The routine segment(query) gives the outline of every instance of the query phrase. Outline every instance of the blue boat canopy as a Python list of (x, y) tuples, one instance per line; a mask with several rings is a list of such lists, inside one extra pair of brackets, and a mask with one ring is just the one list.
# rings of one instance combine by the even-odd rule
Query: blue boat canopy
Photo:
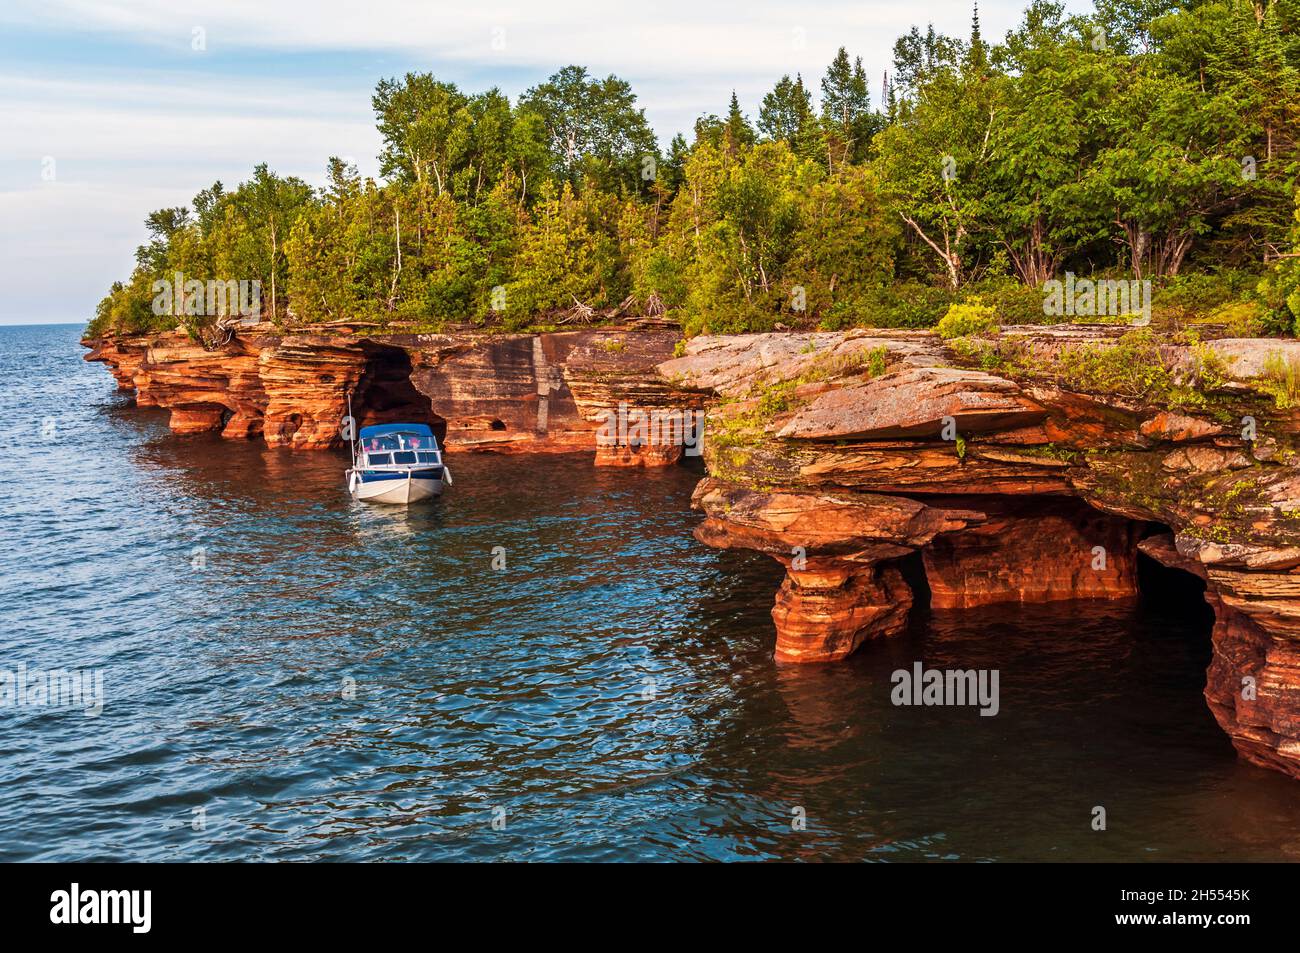
[(423, 424), (410, 423), (412, 424), (388, 424), (367, 426), (362, 428), (359, 433), (361, 439), (384, 435), (401, 433), (432, 438), (434, 436), (430, 426)]

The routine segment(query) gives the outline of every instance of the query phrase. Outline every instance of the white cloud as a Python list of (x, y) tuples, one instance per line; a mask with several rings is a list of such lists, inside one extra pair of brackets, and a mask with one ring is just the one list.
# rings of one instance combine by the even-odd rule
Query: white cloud
[[(898, 4), (850, 2), (800, 3), (783, 0), (701, 4), (695, 0), (661, 0), (617, 6), (609, 3), (554, 0), (544, 3), (472, 6), (462, 2), (418, 2), (414, 0), (287, 2), (136, 0), (129, 5), (79, 0), (19, 0), (0, 16), (14, 23), (101, 32), (175, 51), (190, 50), (193, 29), (203, 29), (208, 53), (234, 49), (297, 51), (396, 51), (436, 67), (456, 64), (479, 69), (532, 67), (543, 75), (571, 61), (632, 77), (654, 78), (764, 76), (768, 84), (784, 71), (818, 75), (840, 44), (847, 45), (874, 66), (885, 67), (895, 38), (918, 20), (932, 19), (950, 32), (966, 32), (972, 7), (968, 0), (930, 0), (922, 10)], [(996, 33), (1018, 17), (1019, 3), (986, 4), (985, 30)]]
[(265, 157), (280, 169), (321, 170), (329, 154), (356, 154), (363, 167), (380, 145), (368, 105), (333, 93), (283, 85), (278, 96), (267, 96), (265, 82), (225, 84), (144, 80), (108, 85), (91, 81), (31, 79), (0, 75), (0, 109), (5, 117), (6, 135), (0, 143), (0, 160), (31, 161), (34, 174), (39, 158), (52, 155), (62, 165), (76, 162), (167, 161), (181, 168), (197, 161), (209, 166), (234, 164), (246, 170)]

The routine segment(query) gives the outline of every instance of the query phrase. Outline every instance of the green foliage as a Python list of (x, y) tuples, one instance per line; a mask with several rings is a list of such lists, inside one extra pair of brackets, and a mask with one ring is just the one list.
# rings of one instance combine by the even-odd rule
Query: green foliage
[(1294, 249), (1292, 253), (1280, 258), (1273, 267), (1259, 282), (1257, 289), (1265, 307), (1265, 319), (1271, 331), (1300, 334), (1300, 190), (1296, 194), (1290, 245)]
[(862, 166), (848, 165), (808, 187), (798, 202), (798, 224), (789, 240), (790, 254), (785, 270), (788, 286), (796, 284), (803, 289), (805, 308), (814, 315), (822, 314), (837, 304), (842, 308), (860, 307), (892, 281), (898, 232), (896, 221), (889, 213), (881, 184), (875, 172)]
[(999, 327), (998, 316), (993, 307), (984, 304), (979, 297), (973, 297), (961, 303), (953, 304), (935, 327), (936, 333), (945, 340), (951, 338), (984, 335), (996, 332)]
[(759, 417), (765, 421), (770, 421), (778, 415), (791, 410), (793, 399), (793, 393), (798, 384), (794, 381), (783, 381), (766, 388), (762, 393), (758, 403), (757, 410)]
[(1260, 389), (1272, 396), (1278, 409), (1290, 409), (1300, 404), (1300, 359), (1293, 356), (1288, 359), (1280, 352), (1272, 352), (1267, 355), (1259, 385)]
[(1227, 372), (1227, 364), (1221, 355), (1210, 345), (1195, 339), (1191, 343), (1191, 352), (1193, 364), (1193, 376), (1196, 386), (1206, 391), (1223, 390), (1230, 382)]
[(926, 328), (934, 326), (947, 311), (953, 300), (953, 294), (947, 289), (912, 281), (905, 281), (870, 297), (864, 311), (854, 323), (865, 326), (908, 328)]
[(827, 140), (826, 149), (828, 160), (832, 167), (852, 162), (859, 163), (867, 159), (872, 138), (883, 125), (881, 117), (871, 111), (868, 81), (860, 56), (851, 65), (846, 49), (841, 46), (821, 82), (821, 122)]
[(723, 142), (730, 152), (753, 146), (756, 141), (756, 132), (742, 111), (736, 94), (733, 89), (726, 119), (722, 128), (724, 138)]
[[(1255, 5), (1219, 0), (1178, 7), (1165, 0), (1102, 0), (1094, 16), (1070, 16), (1056, 0), (1031, 0), (1020, 24), (999, 43), (986, 42), (975, 19), (965, 40), (914, 28), (895, 44), (892, 83), (876, 113), (862, 61), (840, 48), (813, 93), (799, 75), (783, 76), (763, 99), (752, 125), (735, 93), (695, 123), (693, 143), (679, 133), (663, 154), (628, 82), (568, 65), (512, 102), (495, 87), (475, 94), (423, 72), (382, 80), (371, 98), (382, 146), (380, 183), (331, 158), (322, 189), (257, 166), (250, 180), (229, 191), (218, 181), (190, 203), (149, 214), (135, 269), (100, 304), (90, 330), (146, 332), (180, 325), (201, 338), (218, 315), (194, 312), (189, 292), (155, 313), (153, 282), (172, 278), (261, 281), (263, 314), (284, 326), (363, 320), (425, 328), (465, 323), (521, 328), (612, 314), (669, 313), (688, 334), (766, 331), (778, 328), (933, 327), (954, 340), (1002, 325), (1044, 322), (1042, 284), (1070, 273), (1154, 279), (1159, 321), (1223, 324), (1234, 334), (1294, 333), (1300, 320), (1300, 212), (1296, 205), (1300, 142), (1300, 7), (1294, 0)], [(961, 344), (980, 363), (1008, 359), (999, 347)]]
[(1063, 319), (1046, 316), (1044, 309), (1044, 295), (1042, 290), (1025, 285), (1018, 281), (1005, 278), (981, 282), (971, 287), (982, 303), (992, 309), (1000, 325), (1032, 325), (1049, 323)]
[(522, 328), (530, 323), (533, 316), (578, 304), (594, 307), (604, 306), (612, 298), (618, 300), (618, 287), (611, 296), (610, 287), (616, 276), (611, 246), (615, 240), (598, 226), (602, 216), (591, 204), (576, 197), (567, 181), (557, 196), (549, 187), (535, 209), (532, 220), (523, 227), (510, 281), (506, 286), (506, 318), (510, 328)]
[(758, 118), (758, 130), (768, 142), (785, 142), (794, 153), (803, 158), (815, 158), (820, 144), (817, 119), (812, 106), (811, 96), (798, 75), (792, 82), (788, 74), (780, 79), (771, 92), (764, 97)]
[[(99, 307), (89, 330), (96, 332), (140, 333), (182, 327), (199, 340), (213, 323), (234, 314), (239, 303), (224, 296), (213, 302), (197, 291), (214, 287), (209, 283), (245, 282), (249, 295), (260, 284), (260, 299), (246, 302), (268, 319), (285, 320), (290, 266), (286, 246), (300, 216), (311, 207), (313, 190), (300, 179), (275, 175), (265, 164), (257, 166), (251, 179), (228, 193), (219, 181), (194, 197), (194, 215), (186, 208), (168, 208), (149, 214), (145, 223), (151, 239), (136, 250), (136, 268), (127, 282), (116, 282)], [(172, 293), (179, 280), (182, 294)]]
[(589, 77), (584, 67), (566, 66), (543, 83), (525, 92), (520, 102), (521, 109), (539, 116), (546, 132), (557, 169), (573, 183), (583, 179), (605, 190), (634, 192), (641, 188), (643, 164), (646, 159), (658, 160), (658, 149), (654, 135), (628, 83), (612, 75), (602, 80)]
[(868, 352), (867, 365), (867, 371), (869, 376), (874, 378), (884, 374), (886, 370), (887, 347), (880, 346)]
[(786, 141), (774, 141), (736, 152), (699, 142), (686, 163), (684, 182), (659, 242), (675, 259), (674, 277), (680, 277), (685, 326), (689, 332), (725, 333), (770, 330), (778, 323), (807, 324), (835, 309), (857, 309), (892, 281), (897, 232), (877, 176), (864, 166), (845, 165), (829, 175), (818, 163), (799, 157)]
[(86, 334), (89, 338), (111, 333), (140, 334), (170, 329), (176, 325), (176, 318), (169, 314), (158, 316), (153, 314), (150, 305), (153, 296), (150, 288), (147, 273), (137, 269), (129, 286), (119, 282), (114, 282), (109, 293), (97, 306), (95, 318), (87, 325)]
[(888, 348), (883, 345), (868, 349), (857, 349), (846, 354), (832, 355), (815, 361), (795, 380), (799, 384), (830, 380), (853, 375), (861, 375), (871, 378), (883, 375), (887, 371)]
[(1215, 311), (1249, 298), (1259, 280), (1258, 274), (1252, 271), (1227, 267), (1217, 267), (1201, 272), (1191, 272), (1168, 277), (1154, 290), (1153, 308), (1155, 312), (1181, 320), (1213, 319)]
[(1095, 393), (1112, 394), (1155, 401), (1171, 392), (1173, 385), (1172, 373), (1161, 354), (1156, 336), (1146, 327), (1124, 333), (1115, 344), (1101, 344), (1065, 349), (1058, 355), (1054, 370), (1064, 383), (1072, 389)]

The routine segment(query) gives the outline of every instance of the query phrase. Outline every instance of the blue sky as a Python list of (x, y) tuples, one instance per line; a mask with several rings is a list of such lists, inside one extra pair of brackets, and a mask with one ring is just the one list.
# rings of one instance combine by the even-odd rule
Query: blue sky
[[(152, 209), (184, 203), (217, 178), (232, 186), (264, 160), (279, 172), (320, 184), (328, 155), (349, 156), (365, 174), (377, 175), (377, 142), (369, 96), (379, 78), (422, 69), (474, 91), (497, 85), (512, 98), (570, 62), (629, 80), (662, 142), (691, 126), (699, 112), (723, 112), (733, 87), (752, 118), (763, 95), (783, 72), (801, 72), (813, 88), (840, 44), (864, 60), (876, 98), (894, 39), (915, 23), (962, 35), (969, 29), (969, 0), (928, 0), (924, 3), (758, 1), (709, 4), (672, 0), (626, 4), (556, 0), (546, 3), (343, 2), (326, 2), (7, 0), (0, 8), (0, 289), (0, 324), (87, 320), (110, 283), (129, 274), (135, 248), (144, 238), (143, 219)], [(979, 13), (986, 38), (998, 38), (1020, 18), (1022, 0), (985, 0)]]

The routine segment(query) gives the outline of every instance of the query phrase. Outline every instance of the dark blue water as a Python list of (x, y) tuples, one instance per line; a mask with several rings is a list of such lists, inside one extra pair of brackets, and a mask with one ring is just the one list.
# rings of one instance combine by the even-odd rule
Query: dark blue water
[[(995, 608), (920, 617), (907, 637), (875, 644), (840, 666), (777, 667), (769, 611), (780, 573), (769, 558), (711, 551), (693, 542), (689, 498), (697, 473), (593, 469), (585, 457), (453, 457), (456, 485), (440, 503), (403, 509), (354, 504), (343, 489), (344, 456), (271, 451), (259, 444), (170, 436), (163, 411), (134, 409), (101, 366), (82, 363), (76, 327), (0, 328), (0, 479), (0, 669), (102, 671), (103, 714), (47, 705), (0, 706), (0, 859), (78, 860), (379, 859), (1004, 859), (1285, 859), (1300, 856), (1300, 783), (1239, 763), (1200, 699), (1209, 640), (1203, 622), (1154, 603)], [(889, 673), (921, 659), (929, 666), (1000, 669), (1001, 712), (891, 706)], [(1107, 831), (1091, 830), (1093, 807), (1106, 807)], [(505, 547), (506, 569), (492, 569), (493, 547)]]

